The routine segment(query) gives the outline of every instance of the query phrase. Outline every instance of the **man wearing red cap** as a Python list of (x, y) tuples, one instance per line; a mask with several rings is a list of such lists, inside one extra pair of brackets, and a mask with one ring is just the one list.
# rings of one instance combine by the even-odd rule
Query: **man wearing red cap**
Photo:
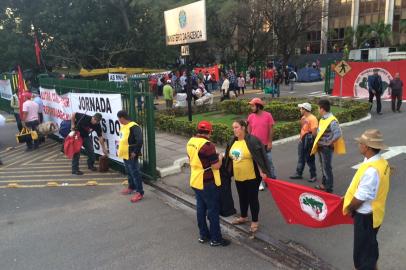
[[(249, 115), (247, 120), (248, 124), (248, 130), (250, 134), (255, 136), (264, 144), (267, 151), (267, 156), (269, 163), (271, 174), (271, 178), (276, 179), (276, 174), (275, 169), (273, 165), (271, 152), (272, 148), (273, 126), (275, 122), (271, 114), (271, 113), (264, 111), (264, 102), (259, 98), (254, 98), (248, 103), (250, 104), (252, 113)], [(260, 185), (259, 190), (264, 190), (265, 184), (262, 180)]]
[[(188, 141), (187, 146), (187, 152), (190, 162), (191, 173), (190, 178), (190, 187), (194, 190), (196, 199), (196, 209), (198, 226), (200, 235), (198, 239), (199, 243), (205, 243), (209, 241), (211, 246), (226, 246), (230, 244), (229, 240), (223, 238), (221, 234), (219, 214), (220, 214), (220, 192), (219, 188), (221, 184), (219, 169), (222, 163), (223, 155), (217, 155), (215, 145), (209, 141), (212, 131), (212, 124), (207, 121), (200, 121), (197, 127), (197, 134)], [(207, 225), (206, 218), (208, 218), (210, 223), (210, 229)]]

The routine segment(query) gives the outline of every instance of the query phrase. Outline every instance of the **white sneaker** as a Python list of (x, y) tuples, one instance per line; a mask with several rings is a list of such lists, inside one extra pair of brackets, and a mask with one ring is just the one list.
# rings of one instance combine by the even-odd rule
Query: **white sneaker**
[(265, 189), (265, 185), (263, 181), (262, 180), (259, 187), (259, 191), (263, 191)]

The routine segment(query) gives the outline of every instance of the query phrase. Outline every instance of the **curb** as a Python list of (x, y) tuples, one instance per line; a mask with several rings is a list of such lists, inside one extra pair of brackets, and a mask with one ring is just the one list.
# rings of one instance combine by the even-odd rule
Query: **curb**
[[(241, 225), (233, 225), (232, 223), (233, 217), (220, 217), (220, 223), (222, 230), (226, 232), (230, 237), (249, 250), (257, 255), (270, 262), (279, 269), (293, 269), (298, 270), (321, 269), (332, 270), (337, 268), (324, 261), (310, 250), (303, 246), (299, 249), (292, 247), (292, 245), (276, 239), (262, 232), (256, 232), (254, 239), (247, 226)], [(181, 205), (195, 211), (196, 205), (194, 197), (184, 193), (173, 187), (167, 185), (159, 181), (155, 182), (148, 181), (150, 182), (146, 183), (164, 195), (169, 197)]]
[[(189, 160), (187, 157), (183, 157), (178, 159), (173, 162), (173, 165), (166, 167), (163, 168), (157, 167), (157, 170), (161, 178), (172, 175), (177, 174), (181, 172), (181, 168), (186, 164), (189, 164)], [(361, 119), (341, 124), (339, 125), (342, 127), (346, 127), (355, 125), (370, 120), (372, 117), (370, 113), (367, 113), (369, 114), (365, 117)], [(289, 137), (278, 140), (273, 142), (273, 145), (282, 145), (289, 142), (296, 141), (299, 139), (299, 135), (296, 135)]]

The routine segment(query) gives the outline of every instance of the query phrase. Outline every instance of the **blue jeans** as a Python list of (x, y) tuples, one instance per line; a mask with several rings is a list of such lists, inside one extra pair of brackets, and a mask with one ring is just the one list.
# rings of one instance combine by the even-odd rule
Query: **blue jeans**
[(271, 150), (268, 150), (267, 153), (266, 153), (269, 164), (271, 174), (271, 178), (274, 179), (276, 179), (276, 171), (272, 161), (272, 155)]
[(333, 148), (328, 146), (318, 146), (318, 151), (320, 160), (320, 164), (322, 169), (323, 178), (322, 179), (322, 183), (327, 191), (332, 191), (333, 189), (333, 179), (332, 164)]
[(128, 175), (128, 179), (129, 187), (130, 189), (134, 190), (142, 195), (144, 195), (144, 193), (142, 179), (140, 172), (138, 160), (136, 157), (135, 159), (129, 160), (125, 160), (124, 158), (124, 163), (126, 171)]
[(316, 172), (315, 157), (314, 155), (310, 155), (312, 147), (313, 144), (309, 141), (308, 140), (307, 136), (312, 136), (310, 135), (305, 135), (300, 141), (298, 145), (298, 162), (296, 171), (297, 175), (302, 175), (304, 170), (305, 164), (309, 165), (310, 177), (312, 178), (316, 177)]
[(272, 97), (274, 97), (276, 95), (278, 98), (280, 95), (280, 90), (279, 86), (280, 88), (279, 84), (274, 84), (273, 86)]
[[(211, 241), (220, 241), (222, 238), (220, 227), (220, 221), (219, 217), (220, 209), (220, 192), (218, 187), (213, 183), (208, 183), (210, 184), (205, 184), (203, 190), (193, 189), (195, 193), (196, 201), (196, 208), (197, 220), (199, 229), (200, 237), (203, 239), (211, 239)], [(210, 223), (210, 231), (207, 225), (206, 216)]]
[[(83, 138), (83, 145), (85, 152), (85, 153), (88, 157), (87, 162), (88, 168), (92, 168), (94, 166), (95, 160), (96, 159), (94, 151), (92, 137), (90, 136), (86, 136), (88, 137)], [(76, 172), (79, 171), (79, 164), (80, 156), (80, 152), (79, 152), (75, 154), (74, 155), (72, 161), (72, 172)]]

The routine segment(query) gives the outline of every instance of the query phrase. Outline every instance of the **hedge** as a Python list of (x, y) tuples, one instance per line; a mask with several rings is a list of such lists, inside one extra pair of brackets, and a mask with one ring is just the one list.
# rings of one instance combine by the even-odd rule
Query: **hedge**
[[(300, 121), (298, 121), (300, 114), (297, 108), (297, 104), (307, 101), (317, 105), (318, 98), (310, 100), (306, 99), (290, 98), (292, 99), (285, 99), (287, 103), (275, 102), (266, 105), (264, 109), (271, 112), (274, 118), (278, 121), (290, 121), (282, 125), (275, 125), (273, 139), (276, 140), (299, 134), (300, 130)], [(186, 115), (183, 110), (177, 109), (175, 110), (169, 110), (156, 114), (156, 125), (158, 129), (172, 133), (189, 137), (193, 136), (196, 131), (197, 122), (189, 122), (175, 117)], [(347, 110), (335, 114), (340, 123), (348, 122), (365, 117), (369, 111), (369, 104), (356, 101), (342, 101), (340, 105)], [(246, 100), (229, 100), (221, 103), (218, 108), (227, 113), (240, 114), (249, 114), (249, 107)], [(211, 139), (215, 142), (221, 144), (226, 143), (233, 134), (232, 127), (218, 123), (213, 123), (213, 133)], [(215, 106), (196, 109), (198, 111), (205, 112), (215, 110)], [(339, 100), (335, 99), (330, 99), (332, 105), (339, 105)], [(313, 113), (318, 116), (317, 110), (318, 106), (313, 106)]]

